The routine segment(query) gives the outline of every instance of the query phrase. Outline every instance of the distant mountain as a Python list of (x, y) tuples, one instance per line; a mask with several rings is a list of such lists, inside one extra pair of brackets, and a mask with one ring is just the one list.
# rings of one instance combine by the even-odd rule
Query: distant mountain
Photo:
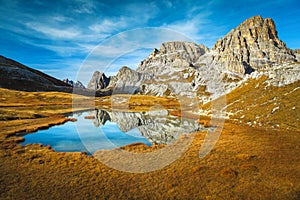
[(6, 58), (0, 55), (0, 87), (10, 89), (20, 90), (27, 91), (60, 91), (71, 92), (73, 87), (66, 83), (37, 70), (30, 68), (11, 59)]
[(67, 78), (62, 81), (73, 87), (74, 88), (80, 88), (85, 89), (85, 86), (79, 81), (74, 82), (73, 80), (69, 80), (68, 78)]
[(254, 72), (260, 75), (273, 76), (273, 83), (278, 83), (278, 86), (290, 83), (292, 82), (287, 80), (296, 81), (300, 79), (299, 74), (300, 67), (298, 50), (293, 51), (287, 47), (278, 37), (276, 27), (274, 21), (269, 18), (264, 19), (260, 16), (256, 16), (246, 20), (236, 28), (231, 30), (226, 36), (218, 40), (212, 49), (191, 42), (175, 41), (163, 43), (159, 49), (154, 49), (150, 55), (142, 61), (136, 70), (129, 69), (128, 67), (122, 67), (116, 76), (112, 76), (105, 79), (105, 74), (97, 72), (102, 75), (97, 78), (94, 76), (90, 83), (99, 93), (103, 92), (118, 93), (143, 94), (161, 96), (167, 96), (196, 98), (205, 103), (231, 91), (243, 83), (249, 76), (247, 75)]
[(95, 90), (99, 89), (103, 89), (107, 87), (110, 81), (110, 78), (106, 77), (107, 76), (103, 73), (98, 72), (100, 71), (95, 71), (90, 81), (87, 86), (87, 88)]

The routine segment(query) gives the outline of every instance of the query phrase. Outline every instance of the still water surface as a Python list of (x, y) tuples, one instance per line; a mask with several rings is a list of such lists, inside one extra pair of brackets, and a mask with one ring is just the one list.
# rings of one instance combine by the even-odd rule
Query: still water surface
[[(192, 132), (205, 129), (194, 120), (184, 119), (169, 115), (166, 111), (144, 112), (126, 113), (128, 112), (109, 112), (101, 110), (95, 110), (75, 114), (71, 117), (77, 118), (77, 122), (68, 122), (62, 125), (52, 127), (46, 130), (40, 130), (35, 133), (24, 135), (25, 140), (22, 145), (37, 143), (45, 145), (50, 145), (55, 151), (64, 152), (87, 152), (88, 154), (92, 154), (96, 151), (102, 149), (110, 149), (138, 142), (143, 143), (149, 146), (153, 144), (169, 144), (177, 140), (180, 134)], [(93, 119), (86, 119), (86, 115)]]

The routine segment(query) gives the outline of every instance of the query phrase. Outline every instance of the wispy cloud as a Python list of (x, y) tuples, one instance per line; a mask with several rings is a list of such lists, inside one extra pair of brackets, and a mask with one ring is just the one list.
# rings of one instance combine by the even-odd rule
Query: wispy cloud
[[(59, 2), (38, 0), (27, 2), (16, 0), (0, 0), (0, 49), (3, 54), (21, 61), (23, 53), (18, 47), (22, 46), (26, 47), (26, 55), (33, 55), (27, 60), (40, 61), (40, 57), (47, 59), (55, 57), (55, 60), (44, 60), (50, 64), (40, 62), (40, 69), (50, 70), (61, 65), (62, 72), (56, 72), (68, 74), (67, 70), (75, 70), (79, 63), (83, 62), (83, 58), (87, 57), (89, 61), (86, 69), (100, 68), (112, 64), (111, 72), (115, 72), (122, 65), (136, 66), (139, 60), (144, 59), (144, 54), (135, 51), (142, 48), (148, 49), (159, 48), (162, 42), (173, 40), (187, 40), (205, 44), (212, 47), (216, 40), (238, 24), (247, 17), (256, 14), (261, 14), (265, 17), (271, 17), (275, 16), (279, 19), (284, 18), (280, 21), (282, 29), (289, 30), (283, 33), (281, 29), (280, 34), (292, 41), (295, 48), (299, 43), (297, 39), (299, 27), (297, 23), (299, 7), (296, 0), (287, 0), (293, 7), (289, 6), (282, 0), (278, 0), (270, 2), (262, 2), (258, 0), (252, 0), (248, 3), (241, 1), (237, 2), (216, 0), (212, 1), (201, 1), (195, 2), (184, 0), (179, 2), (169, 0), (124, 2), (88, 0), (75, 0), (71, 1), (63, 0)], [(283, 14), (278, 14), (279, 12), (271, 8), (275, 6), (284, 7)], [(35, 67), (39, 66), (37, 62), (32, 62)], [(132, 56), (131, 52), (135, 52), (136, 56)]]
[(169, 23), (166, 23), (161, 26), (169, 29), (177, 31), (182, 34), (194, 41), (198, 41), (203, 40), (205, 32), (209, 28), (210, 28), (211, 21), (209, 20), (209, 16), (212, 14), (210, 10), (206, 7), (202, 5), (198, 5), (190, 8), (189, 12), (186, 14), (186, 18)]
[(79, 79), (86, 83), (90, 80), (93, 72), (97, 70), (104, 72), (109, 75), (115, 74), (121, 67), (125, 65), (134, 69), (140, 64), (140, 62), (148, 56), (154, 48), (159, 48), (162, 42), (178, 40), (185, 41), (191, 41), (189, 38), (175, 31), (169, 29), (163, 28), (150, 28), (145, 28), (135, 29), (128, 31), (123, 32), (108, 39), (104, 41), (100, 44), (87, 56), (82, 65), (78, 73)]
[(113, 32), (115, 32), (121, 29), (128, 27), (128, 26), (132, 20), (124, 17), (120, 17), (118, 18), (104, 19), (104, 20), (98, 23), (93, 24), (90, 26), (89, 27), (90, 30), (96, 33), (109, 34)]
[(49, 38), (47, 39), (72, 39), (77, 38), (80, 34), (81, 36), (81, 32), (77, 29), (70, 27), (62, 29), (63, 28), (58, 28), (50, 26), (48, 26), (44, 24), (34, 23), (29, 22), (25, 24), (27, 27), (32, 29), (38, 32), (43, 34)]

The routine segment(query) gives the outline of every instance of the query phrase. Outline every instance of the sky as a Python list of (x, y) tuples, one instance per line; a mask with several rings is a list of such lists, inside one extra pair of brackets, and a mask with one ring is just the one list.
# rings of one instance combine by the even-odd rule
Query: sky
[(121, 1), (111, 0), (107, 1), (87, 0), (62, 0), (58, 1), (36, 0), (29, 1), (21, 0), (0, 0), (0, 55), (13, 59), (21, 63), (60, 79), (68, 78), (74, 80), (79, 80), (86, 84), (95, 70), (104, 71), (109, 75), (116, 73), (118, 69), (125, 65), (135, 70), (140, 61), (147, 57), (153, 48), (159, 48), (162, 42), (178, 40), (185, 40), (203, 44), (211, 48), (217, 40), (251, 16), (260, 15), (265, 18), (269, 17), (273, 18), (276, 24), (279, 37), (290, 49), (300, 48), (300, 0), (250, 0), (246, 1), (242, 0), (237, 1), (229, 0), (199, 0), (173, 1), (169, 0), (149, 1)]

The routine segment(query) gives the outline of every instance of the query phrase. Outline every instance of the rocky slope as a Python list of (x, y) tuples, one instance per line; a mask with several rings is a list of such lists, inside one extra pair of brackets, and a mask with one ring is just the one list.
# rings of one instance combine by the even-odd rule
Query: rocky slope
[(293, 53), (296, 57), (296, 59), (299, 63), (300, 61), (300, 49), (295, 49), (294, 51), (293, 49)]
[[(266, 129), (282, 129), (293, 131), (299, 131), (300, 116), (299, 107), (300, 109), (300, 104), (298, 100), (300, 96), (300, 63), (291, 72), (286, 65), (275, 70), (280, 71), (284, 81), (288, 81), (286, 84), (278, 82), (274, 82), (274, 73), (267, 76), (261, 73), (254, 73), (249, 76), (246, 81), (225, 96), (226, 100), (226, 105), (223, 109), (227, 118), (232, 120), (233, 123), (242, 124), (246, 124), (253, 127), (262, 127)], [(202, 106), (202, 111), (209, 115), (211, 104), (218, 104), (218, 101), (224, 97), (217, 99)], [(284, 80), (284, 73), (290, 73), (292, 72), (298, 74), (298, 80)]]
[[(199, 101), (204, 103), (209, 101), (229, 92), (241, 84), (246, 80), (246, 75), (256, 71), (256, 73), (263, 73), (274, 77), (274, 82), (281, 82), (282, 75), (273, 75), (280, 71), (274, 69), (283, 66), (291, 66), (284, 69), (298, 67), (294, 65), (298, 59), (297, 52), (289, 49), (278, 37), (276, 27), (274, 21), (268, 18), (264, 19), (260, 16), (255, 16), (245, 21), (236, 28), (231, 30), (224, 38), (219, 39), (211, 50), (204, 46), (189, 42), (175, 41), (163, 43), (159, 49), (154, 49), (147, 58), (142, 61), (136, 70), (132, 70), (124, 66), (119, 72), (117, 76), (109, 77), (113, 80), (108, 84), (100, 78), (91, 82), (103, 82), (99, 85), (110, 85), (103, 89), (109, 90), (113, 93), (138, 93), (150, 95), (182, 97), (195, 98)], [(285, 70), (285, 79), (297, 80), (300, 78), (294, 73), (286, 73), (289, 70)], [(103, 90), (101, 86), (94, 88), (99, 91)]]
[(106, 75), (105, 74), (98, 71), (95, 71), (90, 81), (87, 86), (87, 88), (95, 90), (99, 89), (103, 89), (107, 87), (110, 81), (110, 78), (106, 77)]
[(149, 68), (153, 67), (164, 66), (178, 67), (179, 66), (187, 66), (191, 65), (196, 62), (199, 58), (199, 57), (203, 55), (207, 52), (209, 51), (209, 49), (203, 45), (198, 45), (194, 43), (190, 42), (172, 41), (174, 42), (167, 42), (162, 44), (159, 50), (155, 49), (153, 51), (146, 59), (142, 61), (137, 70), (141, 72), (145, 70), (149, 71)]
[[(4, 88), (9, 89), (25, 91), (56, 91), (70, 93), (79, 94), (89, 96), (95, 96), (95, 91), (90, 89), (86, 89), (83, 84), (79, 81), (75, 82), (71, 80), (67, 79), (62, 81), (48, 75), (40, 71), (33, 69), (11, 59), (6, 58), (0, 55), (0, 88)], [(98, 95), (104, 95), (102, 92)]]
[(17, 62), (13, 60), (0, 56), (0, 87), (10, 89), (29, 91), (72, 91), (72, 88), (67, 84), (59, 80), (41, 72), (28, 67)]

